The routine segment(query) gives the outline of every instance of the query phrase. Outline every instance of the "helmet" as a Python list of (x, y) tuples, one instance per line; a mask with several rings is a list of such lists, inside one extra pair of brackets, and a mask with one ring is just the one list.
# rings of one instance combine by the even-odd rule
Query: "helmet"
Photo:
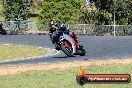
[(49, 22), (49, 27), (53, 26), (51, 25), (56, 25), (56, 21), (53, 19), (52, 18)]
[(62, 31), (66, 31), (66, 28), (64, 24), (62, 24), (61, 23), (60, 28)]
[(61, 28), (65, 26), (64, 25), (63, 22), (60, 26)]

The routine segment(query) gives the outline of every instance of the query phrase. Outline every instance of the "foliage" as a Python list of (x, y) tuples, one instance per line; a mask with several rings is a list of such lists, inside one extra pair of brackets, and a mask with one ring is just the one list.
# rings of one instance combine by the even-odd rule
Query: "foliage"
[[(114, 2), (114, 8), (116, 13), (115, 15), (116, 16), (116, 24), (119, 24), (119, 25), (131, 24), (128, 22), (129, 21), (129, 19), (132, 19), (132, 7), (131, 7), (132, 6), (132, 0), (119, 0)], [(131, 23), (132, 23), (132, 22)]]
[[(132, 0), (90, 0), (91, 3), (95, 5), (91, 5), (93, 6), (98, 10), (94, 11), (96, 10), (93, 10), (92, 11), (88, 9), (93, 7), (89, 6), (91, 7), (87, 7), (83, 8), (88, 10), (83, 11), (85, 10), (81, 10), (82, 14), (80, 17), (82, 19), (80, 20), (84, 22), (82, 23), (89, 23), (102, 24), (109, 25), (115, 23), (113, 22), (114, 20), (114, 10), (115, 12), (115, 20), (117, 25), (123, 25), (132, 24)], [(88, 20), (91, 20), (95, 22), (91, 22)]]
[(80, 10), (82, 0), (53, 0), (55, 1), (49, 0), (44, 0), (43, 5), (42, 3), (42, 8), (39, 14), (39, 20), (41, 23), (45, 23), (47, 22), (52, 18), (54, 18), (57, 22), (70, 23), (75, 23), (77, 16), (78, 13), (79, 15), (79, 8)]
[[(36, 13), (37, 10), (39, 14), (37, 15), (40, 23), (46, 23), (52, 18), (54, 18), (57, 22), (70, 23), (80, 23), (93, 24), (97, 24), (101, 25), (102, 24), (106, 25), (110, 25), (114, 23), (114, 10), (115, 12), (115, 16), (116, 24), (119, 25), (131, 25), (132, 23), (132, 0), (90, 0), (91, 5), (89, 6), (83, 6), (83, 1), (85, 0), (43, 0), (43, 1), (42, 5), (32, 10), (34, 11), (31, 12)], [(4, 15), (6, 20), (13, 20), (20, 19), (25, 20), (27, 19), (30, 12), (33, 7), (37, 5), (35, 4), (31, 6), (31, 2), (29, 3), (28, 1), (32, 1), (30, 0), (6, 0), (6, 4), (4, 6)], [(35, 2), (37, 2), (37, 0), (33, 0)]]
[(4, 6), (4, 15), (6, 20), (13, 20), (13, 21), (17, 19), (18, 21), (18, 19), (21, 20), (26, 20), (29, 13), (29, 9), (30, 3), (29, 5), (28, 0), (7, 0), (5, 5)]
[(82, 9), (81, 11), (82, 13), (79, 18), (79, 22), (85, 24), (99, 24), (97, 25), (106, 24), (111, 24), (111, 21), (112, 19), (111, 20), (112, 14), (107, 12), (108, 11), (102, 11), (104, 10), (100, 11), (96, 10)]

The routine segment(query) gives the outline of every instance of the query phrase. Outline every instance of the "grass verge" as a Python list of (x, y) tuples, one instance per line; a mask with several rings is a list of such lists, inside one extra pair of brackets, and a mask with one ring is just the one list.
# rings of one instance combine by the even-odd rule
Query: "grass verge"
[(4, 45), (0, 44), (0, 61), (7, 60), (19, 59), (24, 58), (28, 58), (40, 56), (45, 56), (43, 55), (47, 54), (47, 49), (39, 47), (31, 46), (17, 45), (12, 45), (8, 44), (10, 45), (6, 44), (8, 45), (4, 44), (6, 45), (2, 44)]
[[(24, 72), (19, 74), (11, 75), (0, 76), (0, 88), (130, 88), (132, 87), (132, 83), (126, 84), (87, 84), (83, 86), (81, 86), (77, 84), (75, 78), (76, 80), (77, 68), (73, 67), (75, 68), (71, 67), (73, 68), (60, 69), (56, 69), (36, 71), (32, 71)], [(114, 64), (112, 65), (91, 65), (87, 67), (85, 67), (87, 73), (90, 74), (128, 74), (132, 75), (132, 64)]]

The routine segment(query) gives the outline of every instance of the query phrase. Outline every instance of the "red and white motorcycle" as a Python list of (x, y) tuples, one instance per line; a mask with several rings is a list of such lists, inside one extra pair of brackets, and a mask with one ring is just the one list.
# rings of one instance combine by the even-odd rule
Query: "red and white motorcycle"
[(84, 48), (83, 50), (83, 46), (78, 46), (77, 43), (72, 35), (70, 35), (63, 33), (64, 34), (60, 36), (59, 41), (54, 44), (60, 49), (56, 49), (59, 50), (61, 50), (68, 56), (72, 57), (76, 55), (85, 56), (86, 52)]

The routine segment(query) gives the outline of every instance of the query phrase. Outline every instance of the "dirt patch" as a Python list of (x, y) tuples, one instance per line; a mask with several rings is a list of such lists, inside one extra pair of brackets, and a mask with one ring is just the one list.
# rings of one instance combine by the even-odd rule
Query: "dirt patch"
[(67, 62), (63, 62), (51, 64), (38, 64), (24, 65), (14, 65), (8, 66), (10, 65), (6, 66), (0, 66), (0, 75), (2, 75), (15, 74), (24, 72), (28, 71), (39, 70), (48, 70), (57, 68), (61, 69), (73, 67), (85, 66), (94, 65), (92, 64), (99, 65), (114, 64), (128, 64), (132, 63), (132, 59), (130, 58), (128, 59), (120, 59), (102, 60), (104, 61), (100, 60), (96, 60), (82, 61)]

